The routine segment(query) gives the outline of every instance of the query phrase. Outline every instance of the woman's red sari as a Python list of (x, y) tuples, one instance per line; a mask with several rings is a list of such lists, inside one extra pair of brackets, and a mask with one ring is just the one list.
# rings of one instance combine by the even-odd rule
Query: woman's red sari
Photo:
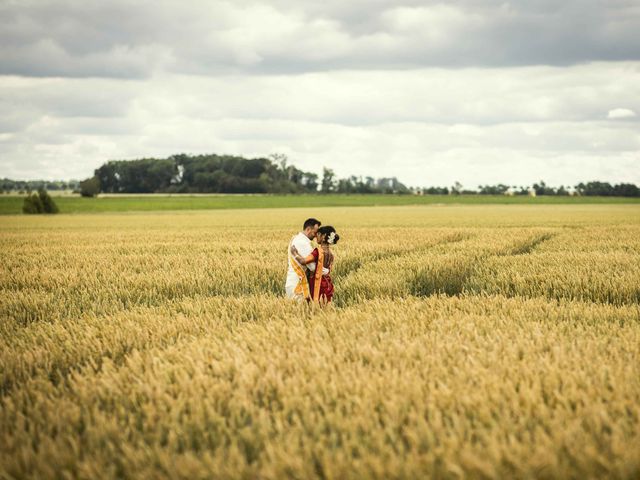
[[(330, 275), (334, 259), (333, 254), (329, 251), (325, 252), (316, 248), (312, 252), (310, 256), (313, 256), (313, 261), (316, 262), (316, 270), (314, 274), (312, 274), (309, 283), (309, 288), (313, 301), (321, 303), (326, 303), (331, 302), (334, 292), (334, 287)], [(322, 274), (323, 268), (328, 269), (328, 273)], [(319, 287), (315, 287), (317, 286), (319, 281)]]

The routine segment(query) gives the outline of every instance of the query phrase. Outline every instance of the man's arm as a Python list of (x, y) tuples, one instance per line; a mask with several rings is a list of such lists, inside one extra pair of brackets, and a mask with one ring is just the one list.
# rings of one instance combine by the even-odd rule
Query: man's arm
[(304, 257), (299, 253), (296, 247), (292, 245), (291, 250), (291, 252), (295, 259), (302, 265), (306, 265), (310, 263), (315, 262), (316, 260), (313, 253), (308, 255), (309, 256)]
[(309, 242), (303, 241), (299, 241), (299, 239), (294, 239), (291, 248), (291, 252), (294, 257), (300, 264), (305, 266), (311, 271), (315, 271), (315, 262), (308, 263), (304, 260), (313, 252), (313, 248)]

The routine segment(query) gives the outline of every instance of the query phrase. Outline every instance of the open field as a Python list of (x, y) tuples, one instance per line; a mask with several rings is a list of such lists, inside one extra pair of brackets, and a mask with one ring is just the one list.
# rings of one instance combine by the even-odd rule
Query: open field
[[(544, 196), (533, 198), (525, 196), (483, 195), (428, 195), (424, 196), (410, 195), (344, 195), (340, 194), (322, 195), (242, 195), (206, 194), (196, 195), (178, 194), (174, 195), (152, 194), (129, 195), (120, 194), (116, 195), (102, 195), (97, 198), (83, 198), (79, 196), (67, 195), (53, 196), (62, 213), (120, 212), (141, 211), (233, 209), (281, 208), (301, 208), (363, 206), (396, 206), (446, 204), (520, 204), (535, 205), (558, 204), (640, 204), (640, 198), (626, 197), (588, 197)], [(0, 214), (18, 214), (22, 213), (23, 195), (1, 195), (0, 200)]]
[[(449, 205), (364, 208), (263, 209), (2, 217), (0, 225), (0, 478), (425, 478), (638, 478), (640, 474), (640, 205)], [(286, 244), (305, 218), (312, 215), (336, 227), (341, 236), (335, 268), (336, 304), (323, 310), (290, 303), (282, 298)]]

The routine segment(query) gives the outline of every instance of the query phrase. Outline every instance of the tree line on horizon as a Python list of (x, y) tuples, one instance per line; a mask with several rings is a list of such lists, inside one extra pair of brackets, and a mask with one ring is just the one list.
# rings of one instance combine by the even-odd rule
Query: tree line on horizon
[(321, 177), (317, 173), (303, 171), (289, 163), (286, 155), (276, 154), (268, 158), (258, 158), (248, 159), (243, 157), (211, 154), (190, 156), (185, 154), (177, 154), (164, 159), (148, 158), (133, 160), (116, 160), (108, 161), (94, 171), (94, 175), (83, 181), (16, 181), (5, 178), (0, 180), (0, 193), (11, 191), (29, 192), (40, 190), (72, 190), (88, 197), (93, 197), (100, 193), (255, 193), (278, 194), (320, 193), (363, 194), (428, 194), (533, 195), (574, 195), (640, 197), (640, 189), (633, 183), (611, 184), (607, 182), (593, 181), (570, 186), (552, 187), (541, 181), (530, 186), (490, 185), (479, 185), (477, 190), (466, 189), (458, 182), (449, 187), (407, 187), (395, 177), (381, 178), (351, 176), (347, 178), (338, 178), (333, 170), (325, 167)]
[(14, 180), (7, 178), (2, 178), (0, 181), (0, 194), (11, 192), (27, 193), (36, 192), (42, 189), (49, 191), (77, 191), (79, 194), (81, 181), (77, 180)]
[(285, 155), (274, 155), (270, 158), (260, 158), (248, 159), (236, 156), (202, 155), (192, 156), (180, 154), (165, 159), (115, 160), (106, 163), (94, 171), (94, 176), (79, 183), (82, 193), (89, 196), (99, 193), (258, 193), (273, 194), (328, 193), (411, 193), (410, 189), (395, 178), (352, 177), (345, 179), (337, 178), (334, 171), (324, 167), (322, 177), (315, 173), (301, 170), (289, 163)]

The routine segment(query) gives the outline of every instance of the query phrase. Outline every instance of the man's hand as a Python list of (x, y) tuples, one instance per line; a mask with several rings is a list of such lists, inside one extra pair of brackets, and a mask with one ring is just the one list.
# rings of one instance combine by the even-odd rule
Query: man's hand
[(294, 245), (291, 245), (291, 253), (297, 262), (301, 264), (301, 265), (305, 265), (306, 264), (305, 260), (299, 253), (297, 249)]

